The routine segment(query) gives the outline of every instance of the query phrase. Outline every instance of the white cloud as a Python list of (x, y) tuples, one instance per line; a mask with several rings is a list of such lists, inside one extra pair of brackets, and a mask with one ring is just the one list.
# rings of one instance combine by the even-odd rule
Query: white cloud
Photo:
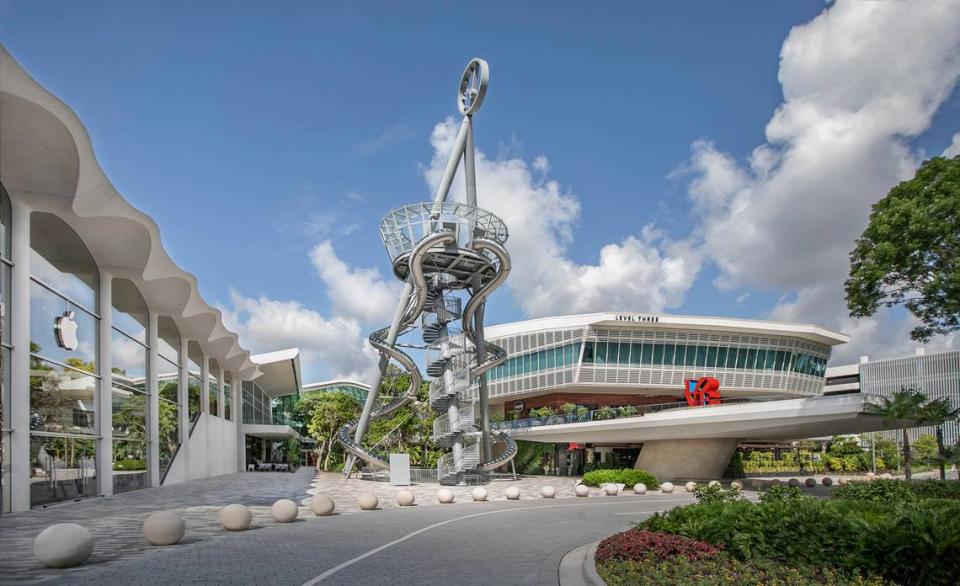
[(370, 155), (378, 152), (390, 147), (414, 138), (417, 134), (416, 130), (402, 123), (395, 123), (385, 128), (375, 137), (358, 145), (357, 150), (364, 155)]
[(953, 135), (952, 142), (944, 152), (942, 156), (950, 158), (960, 155), (960, 132)]
[(389, 325), (400, 294), (401, 285), (397, 280), (386, 281), (377, 268), (363, 268), (351, 267), (338, 258), (330, 241), (325, 240), (314, 246), (310, 253), (311, 262), (325, 286), (325, 290), (332, 303), (333, 314), (348, 319), (352, 319), (364, 324)]
[[(596, 264), (578, 264), (567, 257), (567, 248), (573, 241), (572, 231), (580, 213), (580, 205), (576, 195), (562, 190), (558, 182), (545, 178), (550, 165), (544, 156), (536, 158), (532, 166), (542, 177), (535, 180), (526, 161), (515, 156), (493, 160), (478, 151), (476, 157), (479, 205), (495, 213), (503, 219), (511, 232), (507, 245), (512, 257), (513, 269), (507, 282), (514, 297), (526, 315), (533, 316), (606, 310), (656, 311), (677, 306), (699, 270), (699, 255), (688, 243), (671, 241), (649, 226), (617, 243), (610, 243), (601, 248)], [(455, 138), (457, 126), (452, 118), (435, 126), (431, 139), (435, 152), (430, 166), (423, 171), (432, 189), (437, 187)], [(466, 198), (461, 175), (454, 182), (451, 199), (462, 201)]]
[(336, 316), (328, 318), (296, 301), (280, 301), (261, 296), (257, 298), (248, 298), (231, 289), (232, 309), (221, 308), (226, 326), (239, 334), (241, 345), (255, 353), (268, 352), (297, 346), (301, 352), (301, 361), (308, 378), (310, 372), (322, 369), (329, 377), (343, 377), (369, 381), (376, 370), (377, 353), (367, 344), (366, 334), (356, 320)]
[(936, 111), (954, 88), (960, 71), (960, 10), (950, 3), (838, 2), (807, 24), (793, 28), (782, 48), (779, 77), (785, 98), (766, 127), (766, 143), (756, 148), (743, 165), (705, 139), (694, 143), (690, 162), (681, 169), (690, 175), (689, 194), (705, 225), (702, 249), (721, 268), (720, 287), (751, 287), (796, 292), (773, 309), (770, 315), (819, 323), (853, 333), (849, 353), (908, 341), (906, 320), (885, 316), (855, 322), (846, 318), (842, 285), (847, 272), (849, 251), (866, 224), (871, 206), (900, 181), (912, 175), (921, 156), (905, 142), (928, 128)]

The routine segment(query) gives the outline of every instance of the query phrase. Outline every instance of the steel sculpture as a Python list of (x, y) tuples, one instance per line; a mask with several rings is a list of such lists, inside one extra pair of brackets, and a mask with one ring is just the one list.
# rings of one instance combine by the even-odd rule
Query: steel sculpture
[[(458, 103), (463, 118), (433, 202), (413, 203), (389, 212), (380, 224), (380, 232), (396, 277), (406, 282), (390, 326), (373, 331), (368, 340), (380, 352), (379, 374), (366, 399), (360, 418), (343, 426), (336, 437), (348, 453), (344, 474), (349, 477), (358, 458), (375, 468), (388, 469), (387, 457), (361, 445), (370, 420), (384, 417), (415, 399), (423, 377), (413, 359), (400, 349), (397, 338), (420, 326), (426, 358), (426, 372), (433, 378), (429, 386), (429, 403), (438, 414), (434, 421), (433, 438), (440, 446), (452, 448), (438, 463), (438, 474), (441, 484), (461, 484), (467, 475), (482, 475), (508, 463), (516, 454), (517, 444), (505, 431), (490, 432), (488, 417), (488, 396), (485, 373), (507, 360), (506, 350), (484, 339), (483, 318), (486, 299), (506, 280), (510, 270), (510, 258), (504, 246), (509, 231), (500, 218), (478, 207), (472, 118), (484, 101), (490, 69), (483, 59), (473, 59), (466, 67), (459, 86)], [(411, 376), (410, 386), (404, 394), (377, 408), (380, 383), (391, 359), (399, 363)], [(466, 203), (448, 201), (449, 191), (462, 160), (465, 181)], [(506, 444), (499, 455), (493, 456), (494, 441)]]

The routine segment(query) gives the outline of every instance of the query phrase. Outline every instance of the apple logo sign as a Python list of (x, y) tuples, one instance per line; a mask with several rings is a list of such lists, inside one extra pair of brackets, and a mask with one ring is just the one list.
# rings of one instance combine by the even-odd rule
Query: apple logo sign
[(78, 348), (79, 344), (77, 335), (78, 325), (74, 319), (75, 315), (74, 311), (65, 311), (64, 314), (55, 318), (54, 330), (57, 343), (59, 347), (70, 351), (74, 351)]

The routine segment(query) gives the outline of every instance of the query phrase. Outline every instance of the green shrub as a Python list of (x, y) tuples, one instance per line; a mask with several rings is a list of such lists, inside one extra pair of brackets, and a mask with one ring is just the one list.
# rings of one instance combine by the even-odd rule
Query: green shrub
[(719, 484), (709, 485), (702, 485), (698, 484), (695, 488), (694, 495), (699, 503), (715, 503), (734, 502), (742, 499), (741, 490), (734, 486), (728, 489), (723, 489)]
[(941, 499), (960, 500), (960, 482), (952, 481), (926, 480), (924, 481), (915, 481), (907, 483), (911, 491), (920, 499)]
[(113, 462), (113, 469), (116, 470), (137, 471), (146, 469), (146, 463), (144, 460), (130, 459), (126, 459)]
[(665, 514), (658, 514), (638, 525), (643, 529), (673, 533), (719, 546), (742, 561), (766, 560), (789, 565), (831, 568), (853, 575), (876, 576), (904, 585), (943, 585), (960, 583), (960, 502), (930, 499), (913, 502), (874, 502), (849, 499), (827, 500), (790, 496), (787, 491), (776, 491), (783, 494), (755, 504), (743, 500), (730, 503), (700, 504), (677, 508)]
[(583, 483), (589, 486), (597, 486), (607, 483), (625, 484), (626, 486), (631, 487), (638, 483), (642, 483), (649, 488), (654, 489), (660, 485), (655, 476), (645, 470), (624, 468), (626, 469), (604, 469), (594, 470), (585, 474), (582, 479)]
[(870, 482), (851, 482), (834, 490), (831, 498), (838, 499), (847, 499), (860, 501), (884, 503), (889, 502), (911, 502), (919, 499), (907, 482), (896, 480), (878, 479)]
[(791, 501), (796, 499), (807, 498), (803, 493), (800, 488), (787, 485), (779, 485), (767, 488), (760, 496), (761, 502)]

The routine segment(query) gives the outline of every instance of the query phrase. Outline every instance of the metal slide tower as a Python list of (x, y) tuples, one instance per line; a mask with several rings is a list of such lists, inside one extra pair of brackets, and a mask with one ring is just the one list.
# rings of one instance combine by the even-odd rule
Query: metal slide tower
[[(433, 437), (439, 446), (453, 448), (439, 460), (438, 473), (441, 484), (463, 483), (466, 476), (482, 475), (509, 462), (516, 454), (517, 444), (505, 431), (490, 432), (488, 417), (488, 395), (485, 373), (508, 358), (504, 349), (484, 340), (483, 319), (486, 298), (507, 279), (511, 262), (504, 245), (508, 235), (506, 224), (495, 215), (478, 207), (472, 118), (484, 100), (490, 71), (483, 59), (473, 59), (466, 67), (460, 83), (458, 100), (463, 119), (433, 202), (415, 203), (391, 211), (380, 223), (380, 233), (392, 263), (394, 274), (406, 284), (390, 326), (374, 331), (368, 339), (380, 354), (379, 374), (366, 399), (361, 416), (340, 428), (337, 438), (348, 453), (344, 474), (351, 474), (357, 457), (377, 468), (390, 468), (384, 458), (361, 444), (370, 420), (383, 417), (415, 399), (422, 377), (414, 360), (400, 349), (397, 339), (420, 325), (424, 350), (427, 374), (435, 378), (429, 385), (429, 403), (438, 414), (434, 421)], [(406, 393), (375, 409), (381, 382), (390, 360), (396, 360), (410, 375), (411, 381)], [(449, 191), (462, 159), (466, 190), (466, 203), (447, 201)], [(494, 442), (505, 444), (505, 448), (494, 457)]]

